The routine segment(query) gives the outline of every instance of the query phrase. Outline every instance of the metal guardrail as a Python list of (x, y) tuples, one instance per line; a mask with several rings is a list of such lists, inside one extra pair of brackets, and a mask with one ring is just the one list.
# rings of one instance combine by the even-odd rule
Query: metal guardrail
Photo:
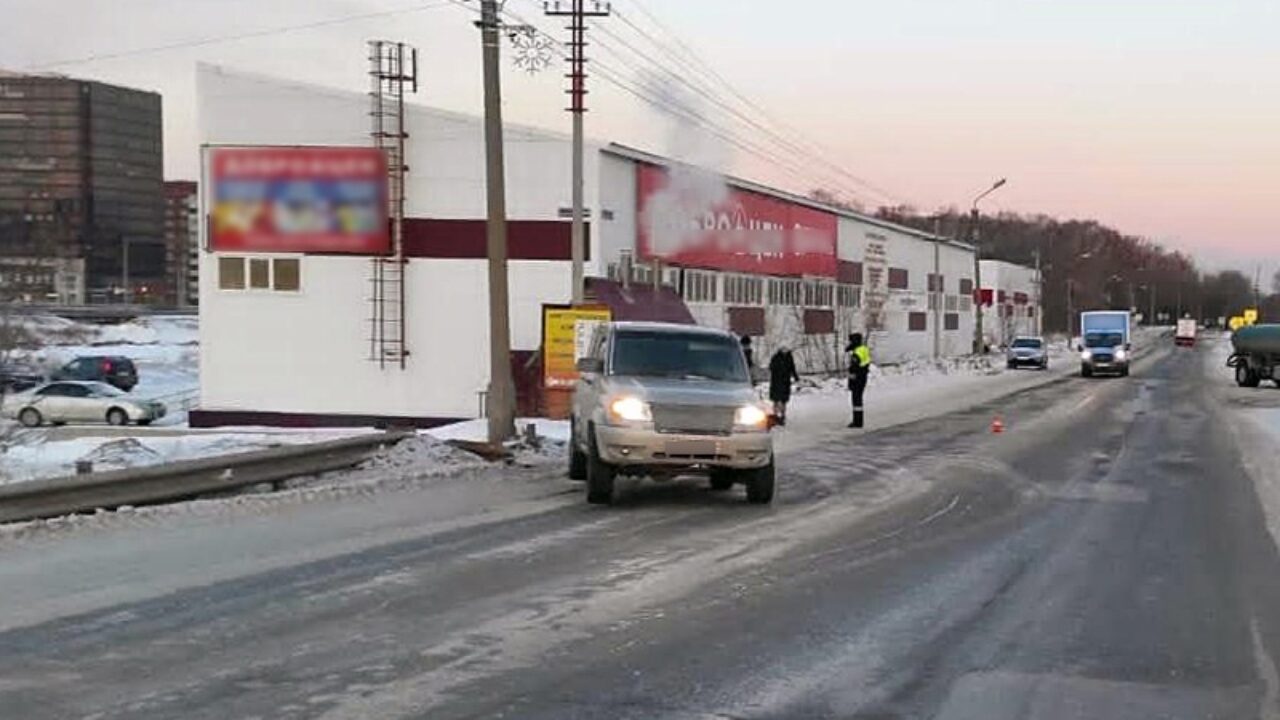
[(406, 431), (392, 431), (302, 445), (290, 446), (134, 468), (0, 485), (0, 522), (14, 522), (107, 508), (175, 500), (352, 467), (364, 460), (374, 451), (398, 443), (414, 434)]

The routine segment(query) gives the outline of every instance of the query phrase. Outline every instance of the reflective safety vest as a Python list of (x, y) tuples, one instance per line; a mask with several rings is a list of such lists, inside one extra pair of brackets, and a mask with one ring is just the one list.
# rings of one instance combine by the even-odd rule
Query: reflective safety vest
[(857, 366), (861, 368), (865, 368), (870, 365), (871, 361), (869, 347), (864, 344), (856, 347), (852, 352), (857, 361)]

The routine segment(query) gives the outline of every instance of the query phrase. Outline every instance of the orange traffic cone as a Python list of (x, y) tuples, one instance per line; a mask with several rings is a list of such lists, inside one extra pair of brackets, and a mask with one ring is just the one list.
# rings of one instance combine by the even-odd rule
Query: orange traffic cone
[(1001, 434), (1004, 430), (1004, 424), (1001, 416), (998, 413), (994, 418), (991, 424), (991, 432), (994, 434)]

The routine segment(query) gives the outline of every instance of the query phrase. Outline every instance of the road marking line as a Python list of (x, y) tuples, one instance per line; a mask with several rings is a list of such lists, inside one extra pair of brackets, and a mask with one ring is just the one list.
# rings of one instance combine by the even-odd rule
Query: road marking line
[(917, 523), (917, 526), (924, 526), (929, 524), (933, 521), (951, 511), (957, 505), (961, 495), (956, 494), (951, 501), (946, 507), (939, 510), (927, 517)]

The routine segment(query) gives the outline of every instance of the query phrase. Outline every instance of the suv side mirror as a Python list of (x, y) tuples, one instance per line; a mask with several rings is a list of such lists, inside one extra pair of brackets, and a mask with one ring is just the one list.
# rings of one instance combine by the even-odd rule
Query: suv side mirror
[(603, 360), (595, 357), (582, 357), (576, 361), (576, 368), (580, 373), (589, 374), (597, 374), (603, 372)]

